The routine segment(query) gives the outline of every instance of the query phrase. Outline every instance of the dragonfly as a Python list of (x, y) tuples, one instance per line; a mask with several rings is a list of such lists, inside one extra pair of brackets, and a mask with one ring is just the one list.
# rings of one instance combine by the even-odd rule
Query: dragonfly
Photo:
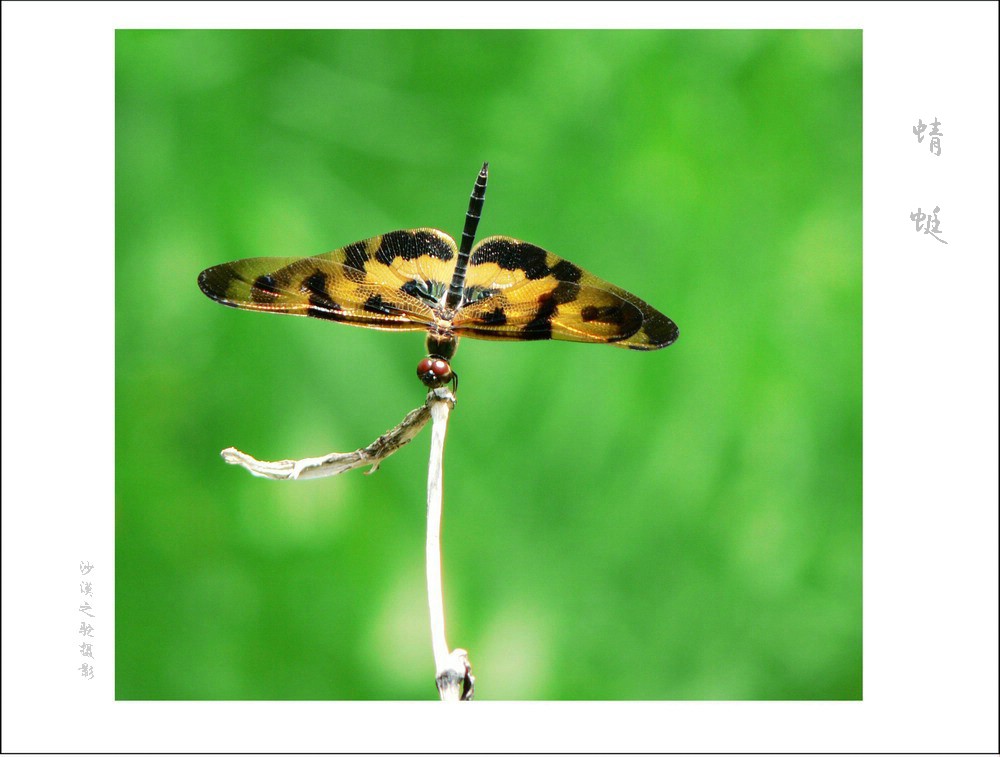
[(680, 331), (672, 320), (636, 296), (535, 245), (506, 236), (490, 236), (473, 245), (484, 205), (489, 165), (485, 162), (475, 181), (459, 246), (447, 233), (431, 228), (398, 230), (353, 243), (339, 249), (308, 257), (255, 257), (217, 265), (202, 271), (197, 281), (204, 294), (223, 305), (246, 310), (298, 315), (388, 331), (426, 331), (426, 356), (417, 365), (417, 375), (426, 386), (434, 388), (458, 383), (450, 363), (461, 337), (516, 341), (557, 340), (605, 344), (641, 351), (657, 350), (675, 343)]

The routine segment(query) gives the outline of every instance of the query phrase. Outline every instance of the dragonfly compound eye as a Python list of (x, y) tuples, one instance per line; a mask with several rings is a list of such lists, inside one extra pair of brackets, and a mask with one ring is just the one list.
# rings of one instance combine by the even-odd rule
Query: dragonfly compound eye
[(421, 381), (429, 387), (434, 388), (443, 386), (450, 382), (453, 377), (453, 373), (449, 363), (442, 359), (438, 358), (426, 357), (420, 361), (417, 367), (417, 374)]

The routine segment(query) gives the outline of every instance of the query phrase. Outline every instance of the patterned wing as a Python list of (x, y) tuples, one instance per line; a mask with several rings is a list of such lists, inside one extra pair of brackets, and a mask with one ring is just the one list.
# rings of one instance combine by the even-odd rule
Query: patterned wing
[(447, 289), (455, 264), (456, 249), (454, 241), (444, 233), (432, 228), (390, 232), (322, 255), (305, 258), (250, 258), (212, 267), (199, 274), (199, 286), (207, 296), (227, 306), (245, 309), (307, 316), (385, 330), (419, 330), (434, 321), (432, 308)]
[(487, 339), (516, 340), (550, 339), (602, 343), (638, 350), (656, 350), (672, 344), (678, 338), (678, 330), (673, 321), (634, 295), (587, 272), (574, 264), (536, 246), (507, 237), (494, 236), (482, 240), (472, 251), (466, 282), (465, 299), (452, 322), (456, 335)]

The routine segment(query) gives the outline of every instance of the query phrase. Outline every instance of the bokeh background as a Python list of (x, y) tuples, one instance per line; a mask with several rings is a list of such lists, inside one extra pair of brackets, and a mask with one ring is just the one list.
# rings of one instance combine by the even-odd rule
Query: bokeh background
[(388, 230), (432, 225), (459, 237), (475, 172), (489, 159), (491, 176), (480, 236), (502, 232), (540, 245), (645, 298), (680, 324), (677, 344), (653, 354), (571, 343), (463, 342), (453, 363), (462, 380), (445, 454), (444, 564), (449, 643), (470, 649), (480, 699), (859, 699), (862, 693), (861, 554), (861, 31), (119, 31), (116, 38), (117, 126), (116, 690), (118, 699), (435, 699), (423, 566), (427, 431), (376, 473), (301, 482), (267, 482), (223, 463), (217, 452), (230, 444), (265, 460), (309, 456), (363, 447), (424, 399), (414, 366), (423, 353), (423, 337), (224, 309), (199, 293), (196, 274), (209, 265), (249, 256), (315, 254)]

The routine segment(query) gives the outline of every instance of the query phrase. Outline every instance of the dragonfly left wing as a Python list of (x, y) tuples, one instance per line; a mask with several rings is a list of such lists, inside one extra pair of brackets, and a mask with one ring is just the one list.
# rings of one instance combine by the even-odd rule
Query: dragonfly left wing
[(430, 228), (393, 232), (368, 239), (322, 255), (305, 258), (249, 258), (208, 268), (199, 275), (199, 285), (205, 294), (224, 305), (243, 309), (299, 315), (388, 330), (421, 330), (434, 322), (433, 304), (447, 286), (454, 265), (455, 247), (453, 240), (442, 232)]

